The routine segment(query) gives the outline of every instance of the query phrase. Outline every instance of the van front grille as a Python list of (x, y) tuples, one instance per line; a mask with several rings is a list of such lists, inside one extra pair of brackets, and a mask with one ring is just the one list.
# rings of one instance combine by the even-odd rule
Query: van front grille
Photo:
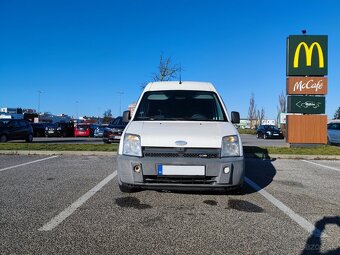
[(220, 156), (220, 149), (210, 148), (204, 149), (206, 148), (172, 148), (152, 147), (144, 147), (143, 150), (143, 156), (146, 157), (150, 157), (171, 158), (205, 158), (209, 159), (214, 158), (219, 158)]

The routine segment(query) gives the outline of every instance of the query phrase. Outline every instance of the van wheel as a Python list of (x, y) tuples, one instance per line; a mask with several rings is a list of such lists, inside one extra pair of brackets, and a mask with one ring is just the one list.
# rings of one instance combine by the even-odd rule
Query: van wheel
[(7, 142), (7, 136), (5, 135), (1, 135), (0, 140), (1, 143)]
[(31, 143), (33, 140), (33, 135), (31, 134), (30, 133), (26, 139), (26, 142)]

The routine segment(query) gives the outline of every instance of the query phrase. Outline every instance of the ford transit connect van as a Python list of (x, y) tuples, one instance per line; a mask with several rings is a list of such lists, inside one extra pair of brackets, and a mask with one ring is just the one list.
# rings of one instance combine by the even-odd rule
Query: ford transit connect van
[(210, 189), (226, 189), (242, 187), (244, 178), (244, 160), (242, 143), (238, 132), (232, 123), (239, 123), (239, 112), (233, 112), (229, 114), (219, 94), (211, 83), (201, 82), (154, 82), (148, 84), (143, 91), (132, 117), (127, 110), (123, 117), (126, 121), (130, 120), (122, 135), (117, 158), (119, 187), (122, 192), (130, 192), (136, 189), (189, 189), (193, 190)]

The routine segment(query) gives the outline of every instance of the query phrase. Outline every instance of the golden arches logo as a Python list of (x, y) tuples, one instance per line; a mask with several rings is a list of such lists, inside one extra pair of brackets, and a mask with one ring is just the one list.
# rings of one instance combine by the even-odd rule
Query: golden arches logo
[(303, 46), (305, 50), (306, 56), (306, 66), (311, 66), (312, 62), (312, 56), (314, 47), (316, 46), (318, 51), (319, 59), (319, 68), (324, 68), (324, 57), (322, 49), (319, 43), (317, 42), (313, 42), (309, 48), (305, 42), (301, 42), (297, 47), (295, 52), (294, 59), (293, 67), (296, 68), (298, 68), (299, 64), (299, 58), (301, 47)]

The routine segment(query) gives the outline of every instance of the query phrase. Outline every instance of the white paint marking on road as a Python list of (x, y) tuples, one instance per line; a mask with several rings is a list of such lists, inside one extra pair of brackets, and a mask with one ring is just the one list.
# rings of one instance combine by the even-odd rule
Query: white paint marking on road
[(339, 171), (340, 173), (340, 169), (337, 168), (324, 165), (310, 161), (306, 160), (301, 160), (301, 161), (312, 164), (322, 167), (337, 171)]
[(297, 223), (311, 234), (316, 237), (327, 237), (327, 235), (314, 226), (314, 225), (301, 216), (296, 213), (280, 201), (274, 197), (251, 180), (249, 178), (245, 177), (245, 182), (258, 192), (275, 206), (282, 211), (294, 221)]
[(94, 187), (77, 200), (68, 207), (63, 211), (56, 216), (47, 223), (37, 230), (42, 231), (51, 231), (61, 223), (68, 217), (73, 213), (90, 198), (97, 192), (102, 188), (117, 175), (117, 171), (115, 171), (104, 179)]
[(3, 171), (19, 167), (35, 163), (43, 161), (54, 158), (59, 157), (57, 156), (53, 156), (49, 157), (36, 160), (21, 164), (13, 166), (0, 169), (0, 172)]

